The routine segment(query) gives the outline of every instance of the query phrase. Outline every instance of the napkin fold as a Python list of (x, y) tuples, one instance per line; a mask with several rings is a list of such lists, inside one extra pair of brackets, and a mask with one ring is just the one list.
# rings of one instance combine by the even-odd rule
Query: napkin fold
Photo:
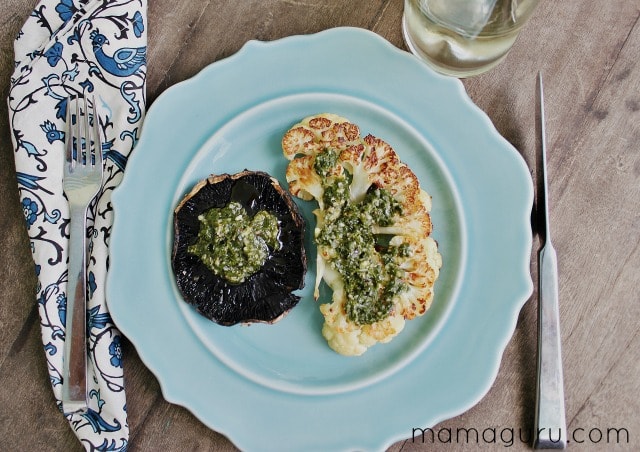
[(15, 154), (18, 188), (28, 230), (38, 280), (37, 297), (44, 349), (52, 388), (61, 412), (62, 364), (65, 333), (67, 278), (67, 253), (69, 234), (69, 209), (62, 187), (64, 144), (68, 126), (65, 122), (68, 96), (94, 96), (103, 144), (102, 150), (105, 160), (104, 187), (89, 210), (88, 319), (89, 412), (67, 416), (71, 426), (86, 450), (125, 450), (129, 442), (120, 333), (112, 322), (105, 299), (105, 282), (109, 265), (108, 250), (113, 213), (110, 200), (112, 191), (121, 180), (128, 156), (136, 144), (145, 112), (146, 78), (146, 22), (147, 0), (42, 0), (34, 9), (15, 40), (15, 71), (12, 77), (8, 100), (10, 124)]

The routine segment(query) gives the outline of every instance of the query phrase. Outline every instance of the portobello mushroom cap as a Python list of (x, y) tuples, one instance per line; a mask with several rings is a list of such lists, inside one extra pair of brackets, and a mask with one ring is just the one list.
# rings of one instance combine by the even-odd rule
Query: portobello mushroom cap
[[(276, 323), (298, 303), (300, 297), (291, 292), (303, 287), (307, 265), (304, 247), (304, 220), (291, 196), (279, 185), (278, 181), (265, 172), (245, 171), (235, 174), (213, 175), (195, 185), (191, 192), (183, 199), (174, 211), (174, 240), (172, 256), (172, 265), (178, 287), (185, 301), (193, 305), (199, 313), (219, 324), (228, 326), (240, 323)], [(223, 208), (232, 201), (240, 202), (250, 216), (262, 210), (272, 213), (278, 218), (280, 248), (272, 250), (260, 270), (246, 278), (244, 282), (237, 284), (231, 283), (211, 270), (195, 255), (188, 252), (188, 247), (197, 241), (200, 226), (199, 215), (212, 208)]]

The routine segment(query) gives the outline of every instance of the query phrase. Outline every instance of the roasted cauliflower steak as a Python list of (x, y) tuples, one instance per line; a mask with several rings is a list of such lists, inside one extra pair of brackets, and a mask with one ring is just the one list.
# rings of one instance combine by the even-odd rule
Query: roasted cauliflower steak
[(290, 192), (303, 200), (315, 200), (318, 204), (314, 236), (317, 247), (317, 271), (314, 294), (317, 300), (322, 279), (333, 291), (331, 302), (319, 306), (324, 318), (322, 333), (331, 348), (342, 355), (359, 356), (374, 344), (388, 342), (404, 328), (405, 322), (425, 313), (433, 300), (433, 290), (442, 262), (435, 240), (431, 237), (432, 225), (430, 216), (431, 198), (421, 187), (415, 174), (399, 157), (388, 143), (370, 134), (361, 138), (359, 126), (335, 114), (325, 113), (305, 118), (286, 132), (282, 140), (283, 154), (290, 161), (285, 172)]

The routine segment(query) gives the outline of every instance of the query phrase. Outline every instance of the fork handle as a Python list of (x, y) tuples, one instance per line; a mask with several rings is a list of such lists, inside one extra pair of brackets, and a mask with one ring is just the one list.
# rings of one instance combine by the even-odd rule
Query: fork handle
[(63, 365), (63, 376), (62, 397), (63, 413), (68, 414), (86, 410), (87, 406), (87, 354), (86, 331), (87, 327), (86, 316), (86, 207), (71, 205), (68, 279), (67, 294), (66, 326)]

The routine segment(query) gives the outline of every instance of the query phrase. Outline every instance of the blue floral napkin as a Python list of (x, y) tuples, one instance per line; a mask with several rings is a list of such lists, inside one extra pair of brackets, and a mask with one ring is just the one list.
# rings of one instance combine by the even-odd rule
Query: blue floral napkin
[(109, 264), (108, 251), (113, 212), (110, 200), (112, 191), (121, 180), (128, 156), (136, 144), (145, 111), (146, 49), (146, 22), (147, 0), (42, 0), (33, 11), (15, 41), (15, 71), (11, 80), (8, 104), (19, 191), (29, 235), (38, 281), (37, 297), (45, 355), (53, 391), (61, 410), (62, 361), (65, 332), (67, 280), (67, 249), (69, 230), (68, 206), (62, 190), (62, 169), (68, 96), (94, 96), (97, 107), (105, 161), (105, 184), (89, 214), (90, 232), (88, 330), (90, 410), (86, 413), (67, 416), (70, 424), (87, 450), (125, 450), (128, 443), (128, 432), (121, 349), (121, 335), (112, 322), (105, 299), (105, 280)]

